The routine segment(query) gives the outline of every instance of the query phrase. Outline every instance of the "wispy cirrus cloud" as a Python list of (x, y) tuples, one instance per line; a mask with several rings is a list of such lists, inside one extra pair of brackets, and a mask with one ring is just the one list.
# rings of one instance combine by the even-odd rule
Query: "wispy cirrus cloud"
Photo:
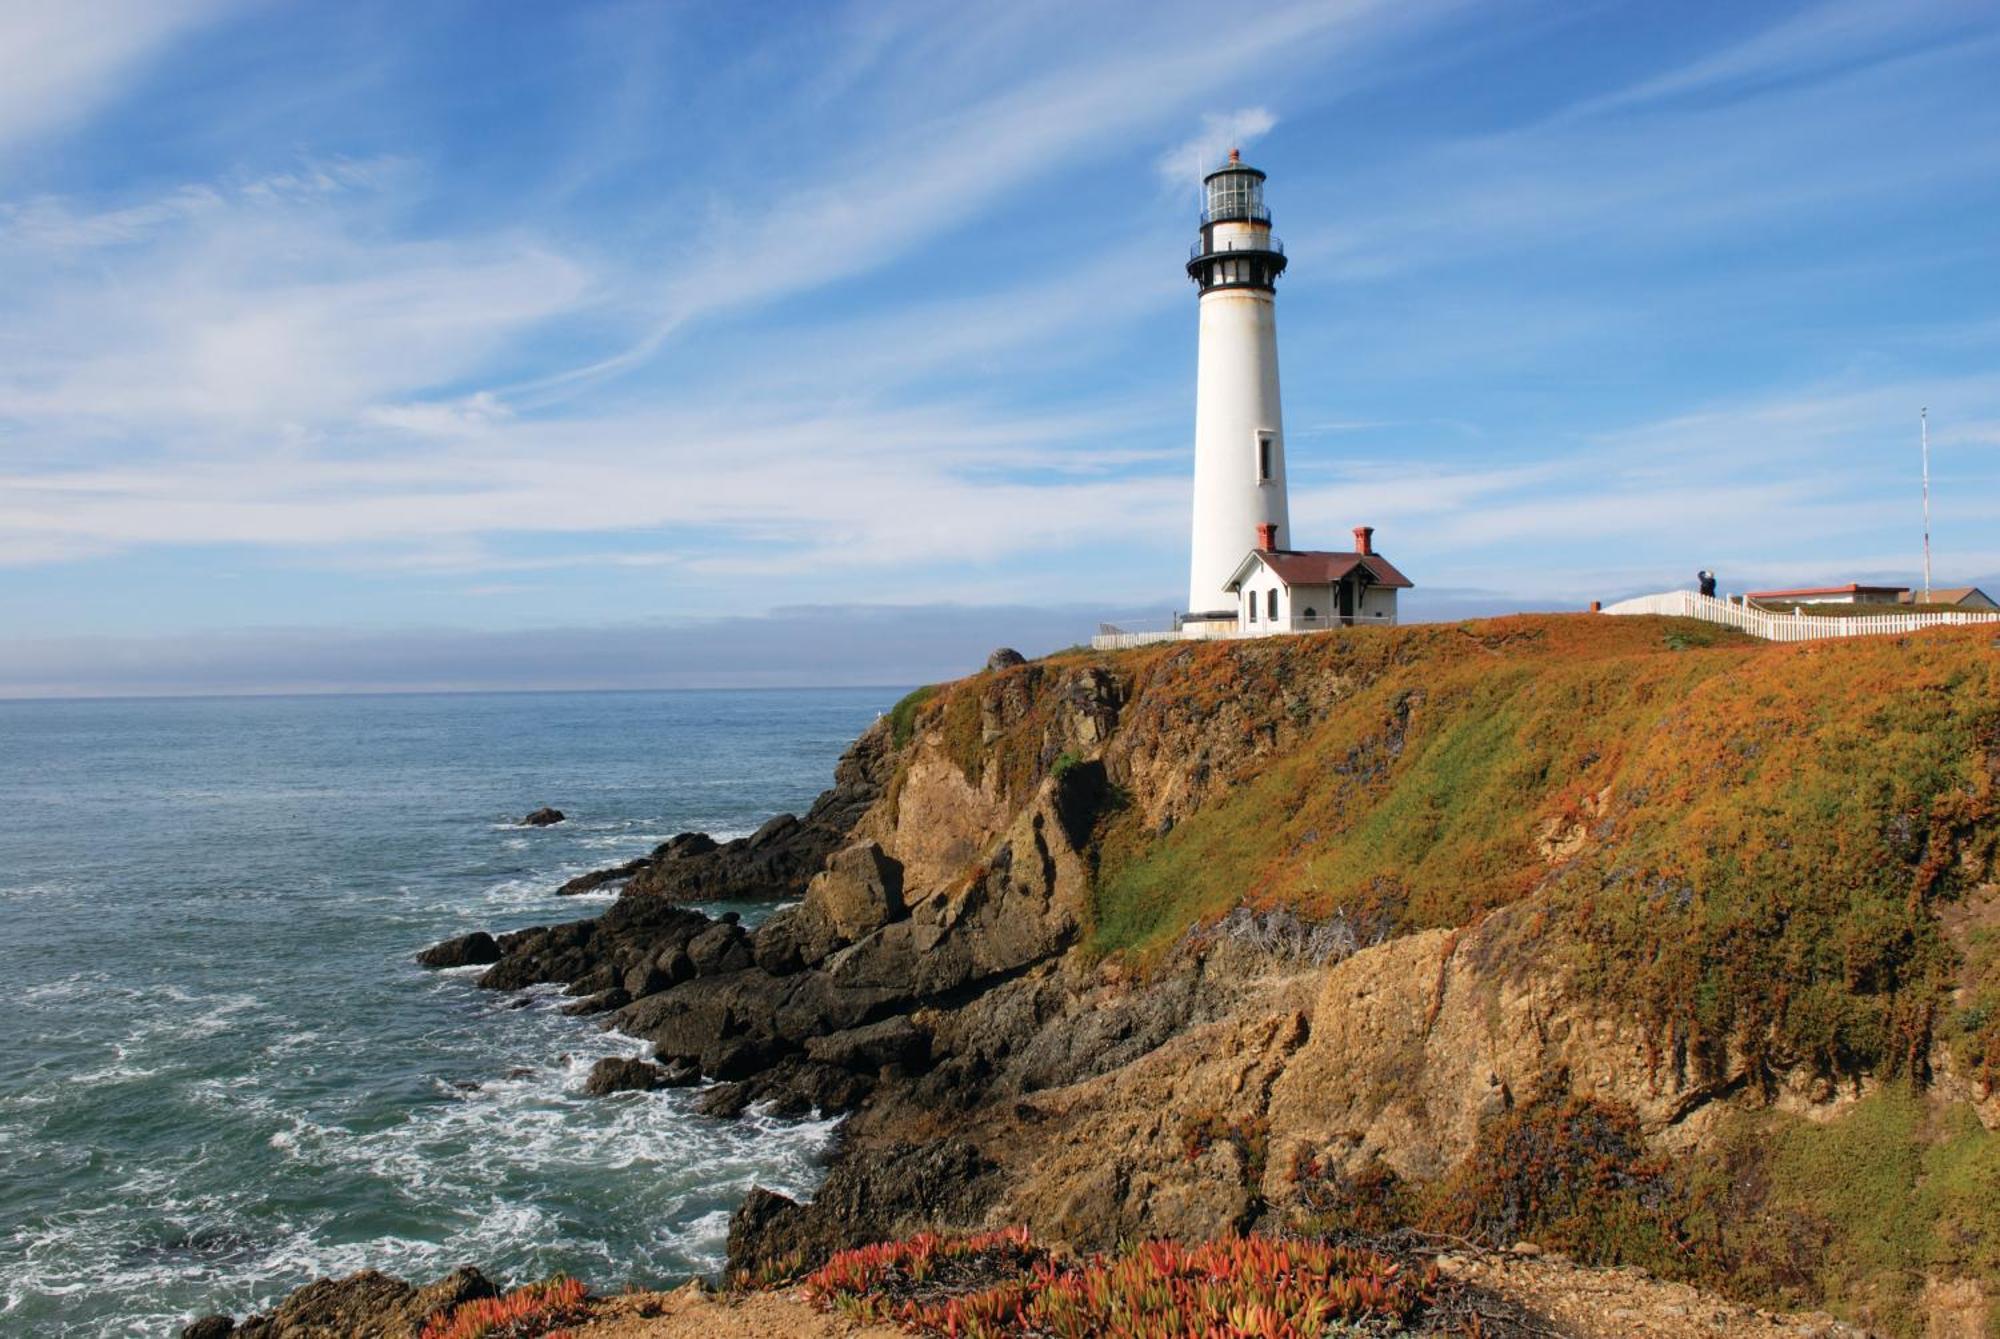
[(181, 0), (169, 5), (143, 0), (98, 0), (94, 3), (13, 4), (0, 8), (0, 153), (82, 119), (128, 90), (134, 74), (188, 35), (216, 21), (237, 6), (233, 0)]

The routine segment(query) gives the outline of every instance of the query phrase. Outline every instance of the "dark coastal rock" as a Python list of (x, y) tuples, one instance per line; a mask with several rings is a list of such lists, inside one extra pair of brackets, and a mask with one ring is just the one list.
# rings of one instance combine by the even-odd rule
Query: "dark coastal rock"
[(649, 858), (642, 857), (614, 867), (588, 872), (568, 880), (556, 889), (557, 895), (568, 896), (591, 892), (610, 885), (628, 881), (642, 868), (649, 863)]
[(563, 1007), (562, 1013), (574, 1017), (584, 1017), (616, 1011), (631, 1003), (631, 996), (621, 987), (613, 987), (588, 996), (577, 1002)]
[(684, 950), (696, 973), (703, 976), (724, 975), (741, 971), (752, 966), (754, 961), (748, 934), (738, 924), (717, 921), (690, 939)]
[(773, 975), (785, 975), (799, 971), (807, 964), (820, 962), (841, 945), (842, 941), (822, 908), (815, 903), (802, 902), (776, 912), (756, 930), (753, 945), (754, 960), (759, 968)]
[[(623, 883), (621, 895), (600, 917), (554, 926), (538, 926), (494, 937), (498, 957), (466, 958), (489, 965), (478, 984), (494, 990), (517, 990), (543, 982), (561, 983), (574, 994), (598, 995), (619, 988), (636, 1001), (653, 998), (697, 976), (730, 975), (757, 964), (756, 941), (728, 915), (716, 921), (678, 905), (693, 900), (775, 901), (803, 898), (809, 881), (848, 840), (855, 823), (886, 788), (895, 762), (887, 719), (866, 731), (845, 753), (836, 768), (835, 782), (803, 816), (779, 815), (748, 837), (721, 842), (701, 833), (681, 833), (639, 860), (572, 878), (560, 890), (572, 894)], [(820, 929), (795, 921), (796, 928), (813, 930), (786, 944), (783, 934), (771, 936), (766, 959), (774, 975), (804, 967), (836, 946)], [(425, 961), (448, 959), (457, 951), (446, 943), (426, 952)], [(887, 907), (880, 892), (870, 895)]]
[(409, 1309), (419, 1325), (438, 1312), (471, 1301), (498, 1296), (501, 1291), (475, 1267), (463, 1266), (445, 1277), (417, 1290)]
[(718, 1083), (702, 1094), (695, 1107), (702, 1114), (724, 1119), (735, 1119), (754, 1106), (766, 1114), (788, 1119), (852, 1112), (866, 1103), (879, 1087), (877, 1077), (827, 1065), (790, 1058), (738, 1081)]
[[(465, 1267), (423, 1289), (370, 1269), (339, 1279), (321, 1279), (290, 1294), (271, 1313), (251, 1316), (232, 1329), (211, 1329), (209, 1333), (237, 1339), (332, 1339), (333, 1335), (361, 1339), (408, 1339), (435, 1313), (464, 1302), (498, 1295), (498, 1289), (475, 1268)], [(212, 1324), (212, 1316), (197, 1324)]]
[(770, 1066), (779, 1049), (767, 1038), (716, 1038), (703, 1047), (698, 1062), (702, 1073), (719, 1080), (733, 1081), (747, 1078)]
[[(760, 1186), (753, 1186), (730, 1219), (727, 1237), (729, 1262), (732, 1269), (748, 1266), (748, 1261), (781, 1265), (790, 1251), (792, 1242), (799, 1234), (802, 1206), (791, 1198)], [(805, 1268), (802, 1260), (796, 1268)]]
[(753, 1189), (731, 1220), (728, 1241), (728, 1269), (755, 1271), (766, 1265), (812, 1269), (833, 1252), (857, 1241), (892, 1240), (923, 1229), (966, 1230), (977, 1225), (999, 1191), (996, 1168), (970, 1141), (956, 1135), (924, 1143), (850, 1148), (835, 1164), (811, 1203), (802, 1205), (762, 1188)]
[(1026, 658), (1018, 651), (1010, 647), (1000, 647), (993, 651), (987, 659), (985, 667), (989, 672), (1016, 667), (1027, 663)]
[(445, 941), (417, 955), (417, 962), (426, 967), (438, 969), (490, 964), (499, 961), (501, 954), (500, 946), (488, 932), (479, 931), (454, 939)]
[(520, 820), (522, 826), (542, 827), (551, 826), (566, 821), (566, 815), (561, 811), (552, 807), (543, 806), (530, 813)]
[(601, 1096), (630, 1091), (647, 1092), (669, 1087), (685, 1086), (698, 1082), (700, 1075), (698, 1069), (685, 1061), (665, 1066), (638, 1059), (612, 1057), (600, 1060), (594, 1065), (586, 1080), (583, 1091), (587, 1096)]
[(751, 835), (721, 843), (702, 833), (681, 833), (638, 861), (571, 879), (562, 890), (579, 893), (624, 880), (626, 894), (679, 903), (718, 900), (769, 901), (797, 899), (831, 854), (846, 842), (856, 822), (885, 789), (894, 767), (887, 720), (862, 733), (836, 765), (834, 786), (823, 792), (804, 815), (781, 814), (770, 819)]
[(632, 968), (650, 960), (672, 974), (673, 955), (684, 950), (691, 939), (715, 923), (700, 913), (653, 899), (635, 898), (627, 894), (597, 918), (548, 927), (534, 927), (497, 938), (501, 958), (480, 978), (479, 985), (492, 989), (519, 989), (541, 982), (557, 981), (584, 991), (600, 991), (623, 983)]
[(234, 1318), (219, 1314), (212, 1314), (200, 1318), (186, 1326), (180, 1331), (180, 1339), (229, 1339), (235, 1332)]
[(806, 1054), (818, 1063), (861, 1072), (877, 1072), (887, 1067), (919, 1064), (928, 1056), (929, 1036), (906, 1017), (899, 1015), (875, 1023), (811, 1039), (806, 1044)]

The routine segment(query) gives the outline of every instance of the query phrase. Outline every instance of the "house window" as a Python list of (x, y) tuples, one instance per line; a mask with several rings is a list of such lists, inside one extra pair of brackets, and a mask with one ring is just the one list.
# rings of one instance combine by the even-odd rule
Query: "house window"
[(1278, 593), (1274, 586), (1267, 592), (1268, 600), (1268, 619), (1274, 621), (1278, 618)]
[(1268, 483), (1272, 480), (1274, 446), (1272, 433), (1259, 431), (1256, 438), (1257, 462), (1257, 479), (1260, 484)]
[(1258, 596), (1256, 590), (1252, 590), (1247, 593), (1248, 621), (1254, 624), (1257, 620), (1258, 604)]

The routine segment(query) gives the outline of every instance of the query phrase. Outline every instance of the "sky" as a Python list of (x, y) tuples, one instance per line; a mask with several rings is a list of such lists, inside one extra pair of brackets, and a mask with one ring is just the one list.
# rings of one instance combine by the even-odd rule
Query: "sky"
[(1196, 302), (1184, 270), (1203, 171), (1236, 145), (1261, 169), (1290, 262), (1277, 299), (1294, 543), (1342, 548), (1357, 524), (1414, 580), (1406, 618), (1580, 606), (1720, 574), (1723, 590), (1920, 575), (1919, 408), (1929, 407), (1936, 581), (2000, 583), (2000, 7), (1987, 3), (1276, 3), (710, 4), (0, 0), (0, 695), (915, 682), (970, 670), (1003, 641), (1034, 653), (1173, 608), (1186, 589)]

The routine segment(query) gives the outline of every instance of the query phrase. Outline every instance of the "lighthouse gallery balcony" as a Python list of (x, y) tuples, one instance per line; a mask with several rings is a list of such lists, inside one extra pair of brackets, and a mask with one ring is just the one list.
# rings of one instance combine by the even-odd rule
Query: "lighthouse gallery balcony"
[(1211, 246), (1198, 241), (1190, 246), (1189, 262), (1196, 262), (1206, 257), (1232, 252), (1251, 252), (1265, 254), (1285, 255), (1285, 249), (1280, 239), (1274, 235), (1267, 234), (1261, 238), (1237, 235), (1216, 238)]

